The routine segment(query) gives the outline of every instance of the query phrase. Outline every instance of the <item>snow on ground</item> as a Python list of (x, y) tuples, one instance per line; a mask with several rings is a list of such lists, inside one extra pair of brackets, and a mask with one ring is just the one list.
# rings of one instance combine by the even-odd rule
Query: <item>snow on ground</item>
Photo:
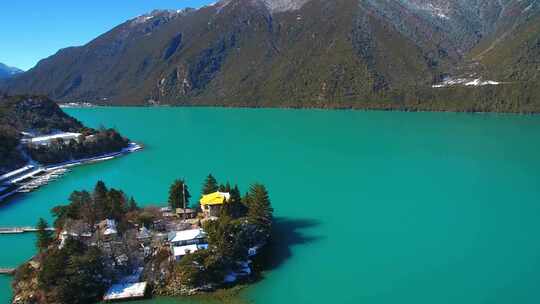
[(118, 300), (134, 298), (139, 298), (144, 297), (147, 285), (147, 282), (138, 282), (143, 271), (143, 267), (139, 267), (133, 274), (123, 277), (117, 284), (113, 284), (109, 289), (105, 295), (104, 298), (105, 301), (114, 300)]
[(79, 133), (67, 132), (63, 132), (61, 133), (51, 134), (42, 136), (34, 137), (33, 137), (29, 139), (24, 139), (20, 142), (26, 143), (30, 143), (38, 145), (41, 144), (46, 144), (56, 139), (64, 139), (62, 140), (68, 141), (72, 139), (77, 139), (81, 134)]
[(2, 181), (10, 178), (22, 173), (26, 171), (34, 168), (36, 166), (30, 165), (28, 165), (21, 168), (17, 169), (13, 171), (8, 172), (5, 174), (0, 176), (0, 181)]
[(490, 85), (498, 85), (502, 83), (496, 81), (490, 80), (483, 80), (479, 78), (474, 79), (470, 78), (455, 78), (450, 77), (446, 78), (440, 83), (431, 86), (434, 88), (442, 88), (454, 86), (458, 85), (471, 86), (476, 87)]
[(127, 299), (134, 298), (139, 298), (144, 297), (147, 285), (147, 282), (141, 282), (137, 283), (126, 283), (116, 284), (112, 285), (106, 293), (104, 297), (104, 301), (117, 300)]

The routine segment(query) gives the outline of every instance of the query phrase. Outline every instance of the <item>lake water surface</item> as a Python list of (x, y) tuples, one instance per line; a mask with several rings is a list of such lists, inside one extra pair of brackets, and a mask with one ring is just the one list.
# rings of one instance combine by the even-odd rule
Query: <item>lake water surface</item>
[[(129, 137), (146, 145), (146, 150), (115, 160), (77, 168), (63, 178), (33, 193), (15, 198), (0, 207), (0, 226), (17, 225), (34, 225), (39, 216), (51, 220), (50, 208), (66, 201), (72, 190), (91, 189), (97, 180), (104, 180), (109, 186), (122, 189), (144, 204), (165, 202), (169, 185), (176, 178), (185, 178), (195, 199), (206, 175), (211, 172), (221, 181), (237, 182), (244, 191), (251, 182), (262, 182), (268, 187), (275, 210), (277, 247), (274, 266), (260, 282), (243, 291), (241, 298), (254, 303), (364, 303), (368, 304), (499, 303), (540, 303), (540, 164), (540, 117), (534, 116), (301, 110), (190, 108), (93, 108), (66, 110), (90, 126), (113, 126)], [(15, 266), (34, 254), (34, 235), (0, 236), (0, 267)], [(0, 303), (8, 303), (11, 296), (8, 277), (0, 277)], [(159, 299), (143, 303), (181, 303), (173, 299)]]

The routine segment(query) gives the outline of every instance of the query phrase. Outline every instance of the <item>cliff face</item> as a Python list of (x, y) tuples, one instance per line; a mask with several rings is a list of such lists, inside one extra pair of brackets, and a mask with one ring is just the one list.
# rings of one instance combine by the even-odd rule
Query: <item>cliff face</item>
[[(105, 104), (150, 104), (252, 106), (393, 108), (452, 110), (540, 111), (540, 99), (531, 81), (536, 85), (539, 58), (537, 42), (540, 29), (538, 22), (540, 7), (534, 0), (473, 0), (335, 0), (225, 0), (197, 10), (157, 11), (132, 19), (81, 47), (65, 49), (39, 63), (34, 69), (1, 85), (7, 91), (13, 93), (43, 93), (61, 101), (87, 101)], [(433, 89), (433, 85), (448, 77), (460, 77), (465, 74), (484, 79), (492, 78), (507, 85), (488, 88), (459, 87), (450, 89)], [(520, 102), (522, 98), (529, 100), (527, 104)]]

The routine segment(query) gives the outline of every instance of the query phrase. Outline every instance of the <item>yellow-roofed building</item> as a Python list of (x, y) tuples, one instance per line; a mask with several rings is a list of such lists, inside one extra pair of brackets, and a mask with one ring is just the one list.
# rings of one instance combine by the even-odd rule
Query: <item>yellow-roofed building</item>
[(200, 206), (206, 217), (215, 217), (219, 216), (221, 210), (221, 206), (229, 201), (230, 197), (230, 193), (222, 192), (215, 192), (205, 195), (203, 195), (200, 200)]

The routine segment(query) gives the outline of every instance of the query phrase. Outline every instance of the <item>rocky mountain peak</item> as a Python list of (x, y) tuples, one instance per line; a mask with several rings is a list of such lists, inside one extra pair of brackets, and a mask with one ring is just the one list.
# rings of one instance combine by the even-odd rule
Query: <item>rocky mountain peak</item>
[(303, 5), (309, 1), (310, 0), (264, 0), (266, 6), (273, 12), (291, 11), (300, 9)]
[[(311, 0), (242, 0), (242, 1), (254, 3), (255, 2), (261, 3), (268, 8), (270, 12), (274, 13), (281, 12), (297, 10), (301, 8), (305, 4)], [(234, 0), (222, 0), (215, 4), (220, 8), (222, 8), (230, 4)]]

